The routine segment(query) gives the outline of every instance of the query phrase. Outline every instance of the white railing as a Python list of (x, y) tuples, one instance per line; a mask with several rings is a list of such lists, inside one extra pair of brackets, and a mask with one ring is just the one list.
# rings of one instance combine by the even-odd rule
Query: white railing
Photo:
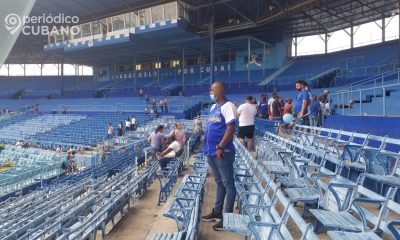
[[(396, 88), (400, 89), (400, 78), (397, 78), (397, 82), (395, 83), (385, 85), (381, 82), (382, 85), (378, 85), (377, 83), (374, 83), (374, 86), (360, 89), (356, 89), (352, 90), (351, 89), (345, 90), (338, 92), (333, 93), (329, 95), (329, 101), (331, 106), (331, 110), (334, 105), (337, 105), (338, 112), (334, 112), (337, 114), (347, 115), (345, 109), (352, 109), (354, 104), (360, 104), (357, 106), (359, 110), (359, 116), (364, 115), (363, 112), (367, 107), (369, 103), (363, 103), (363, 99), (369, 95), (373, 97), (382, 97), (382, 104), (381, 113), (375, 113), (372, 115), (379, 115), (386, 116), (387, 114), (386, 108), (387, 102), (386, 90)], [(359, 103), (354, 103), (355, 100), (359, 100)], [(371, 101), (375, 101), (372, 99), (371, 97)]]

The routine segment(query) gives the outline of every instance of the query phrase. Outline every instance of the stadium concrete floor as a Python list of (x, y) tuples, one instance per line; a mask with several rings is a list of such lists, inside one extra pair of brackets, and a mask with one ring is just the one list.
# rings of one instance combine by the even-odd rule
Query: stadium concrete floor
[[(111, 224), (107, 224), (107, 231), (110, 231), (105, 237), (106, 240), (143, 240), (141, 239), (151, 240), (154, 234), (160, 232), (175, 232), (177, 229), (175, 221), (162, 215), (168, 206), (173, 198), (175, 192), (181, 183), (182, 177), (180, 177), (175, 185), (173, 190), (166, 203), (162, 203), (161, 206), (157, 206), (158, 196), (160, 187), (158, 180), (154, 181), (142, 198), (135, 202), (127, 214), (122, 218), (118, 219), (118, 215), (115, 222), (118, 222), (110, 232)], [(218, 232), (213, 230), (212, 227), (215, 223), (200, 222), (200, 230), (197, 239), (217, 240), (222, 239), (236, 240), (243, 239), (240, 235), (227, 232)], [(215, 196), (215, 183), (211, 174), (209, 174), (206, 182), (205, 191), (205, 196), (201, 215), (202, 214), (208, 214), (211, 210), (213, 208)], [(191, 170), (185, 169), (184, 173), (189, 173)], [(101, 239), (100, 234), (98, 239)]]

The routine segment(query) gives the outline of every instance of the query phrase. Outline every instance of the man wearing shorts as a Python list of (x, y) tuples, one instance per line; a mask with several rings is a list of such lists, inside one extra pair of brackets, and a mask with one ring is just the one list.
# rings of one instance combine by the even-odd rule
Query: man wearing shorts
[(238, 109), (237, 110), (237, 116), (239, 120), (239, 130), (238, 137), (241, 143), (244, 145), (244, 139), (247, 138), (248, 144), (247, 142), (247, 147), (249, 151), (252, 151), (253, 147), (253, 139), (255, 128), (255, 127), (254, 123), (257, 112), (256, 105), (252, 104), (253, 98), (252, 96), (247, 96), (244, 104), (240, 105)]

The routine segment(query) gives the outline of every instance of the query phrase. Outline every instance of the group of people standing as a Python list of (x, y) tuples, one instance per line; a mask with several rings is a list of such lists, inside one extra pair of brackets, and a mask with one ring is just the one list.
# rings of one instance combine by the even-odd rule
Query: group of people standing
[[(148, 106), (150, 103), (150, 99), (149, 95), (146, 95), (146, 100), (145, 113), (148, 114), (156, 114), (158, 113), (157, 102), (157, 98), (155, 97), (153, 97), (151, 104), (151, 108), (150, 110)], [(161, 98), (159, 102), (160, 108), (162, 113), (168, 113), (168, 100), (165, 96), (164, 98)]]
[(293, 114), (294, 117), (300, 118), (299, 123), (314, 126), (321, 126), (325, 115), (329, 115), (331, 111), (328, 97), (330, 92), (326, 89), (321, 96), (313, 96), (309, 89), (306, 81), (298, 80), (295, 85), (297, 91), (299, 92), (297, 97), (292, 102), (292, 99), (288, 97), (284, 100), (284, 98), (276, 93), (272, 93), (272, 97), (268, 99), (268, 94), (262, 94), (259, 100), (255, 103), (254, 99), (250, 102), (257, 105), (257, 115), (261, 118), (266, 118), (270, 120), (282, 120), (283, 115), (288, 114)]
[[(128, 117), (125, 121), (125, 132), (129, 131), (133, 131), (137, 129), (136, 128), (137, 121), (135, 116), (131, 116), (133, 117)], [(108, 124), (107, 131), (107, 135), (106, 139), (112, 139), (114, 136), (114, 128), (112, 123), (111, 122)], [(117, 136), (123, 136), (124, 134), (123, 124), (122, 120), (119, 124), (118, 122), (117, 131)]]

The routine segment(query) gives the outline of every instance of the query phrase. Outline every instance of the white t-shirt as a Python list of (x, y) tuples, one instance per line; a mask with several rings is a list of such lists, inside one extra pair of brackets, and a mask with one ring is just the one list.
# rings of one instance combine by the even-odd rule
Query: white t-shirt
[(173, 150), (169, 152), (169, 153), (164, 156), (166, 158), (175, 158), (177, 152), (181, 150), (181, 146), (180, 145), (177, 141), (174, 141), (167, 147)]
[(131, 122), (130, 121), (126, 121), (126, 127), (130, 127), (131, 126)]
[(274, 100), (274, 98), (273, 97), (269, 98), (269, 99), (267, 103), (268, 105), (272, 105), (272, 104)]
[(136, 124), (136, 120), (137, 119), (133, 118), (132, 117), (131, 122), (134, 126)]
[(239, 119), (239, 126), (249, 126), (254, 125), (255, 115), (257, 114), (257, 110), (255, 105), (248, 103), (244, 103), (238, 107), (237, 112), (238, 113), (240, 114)]

